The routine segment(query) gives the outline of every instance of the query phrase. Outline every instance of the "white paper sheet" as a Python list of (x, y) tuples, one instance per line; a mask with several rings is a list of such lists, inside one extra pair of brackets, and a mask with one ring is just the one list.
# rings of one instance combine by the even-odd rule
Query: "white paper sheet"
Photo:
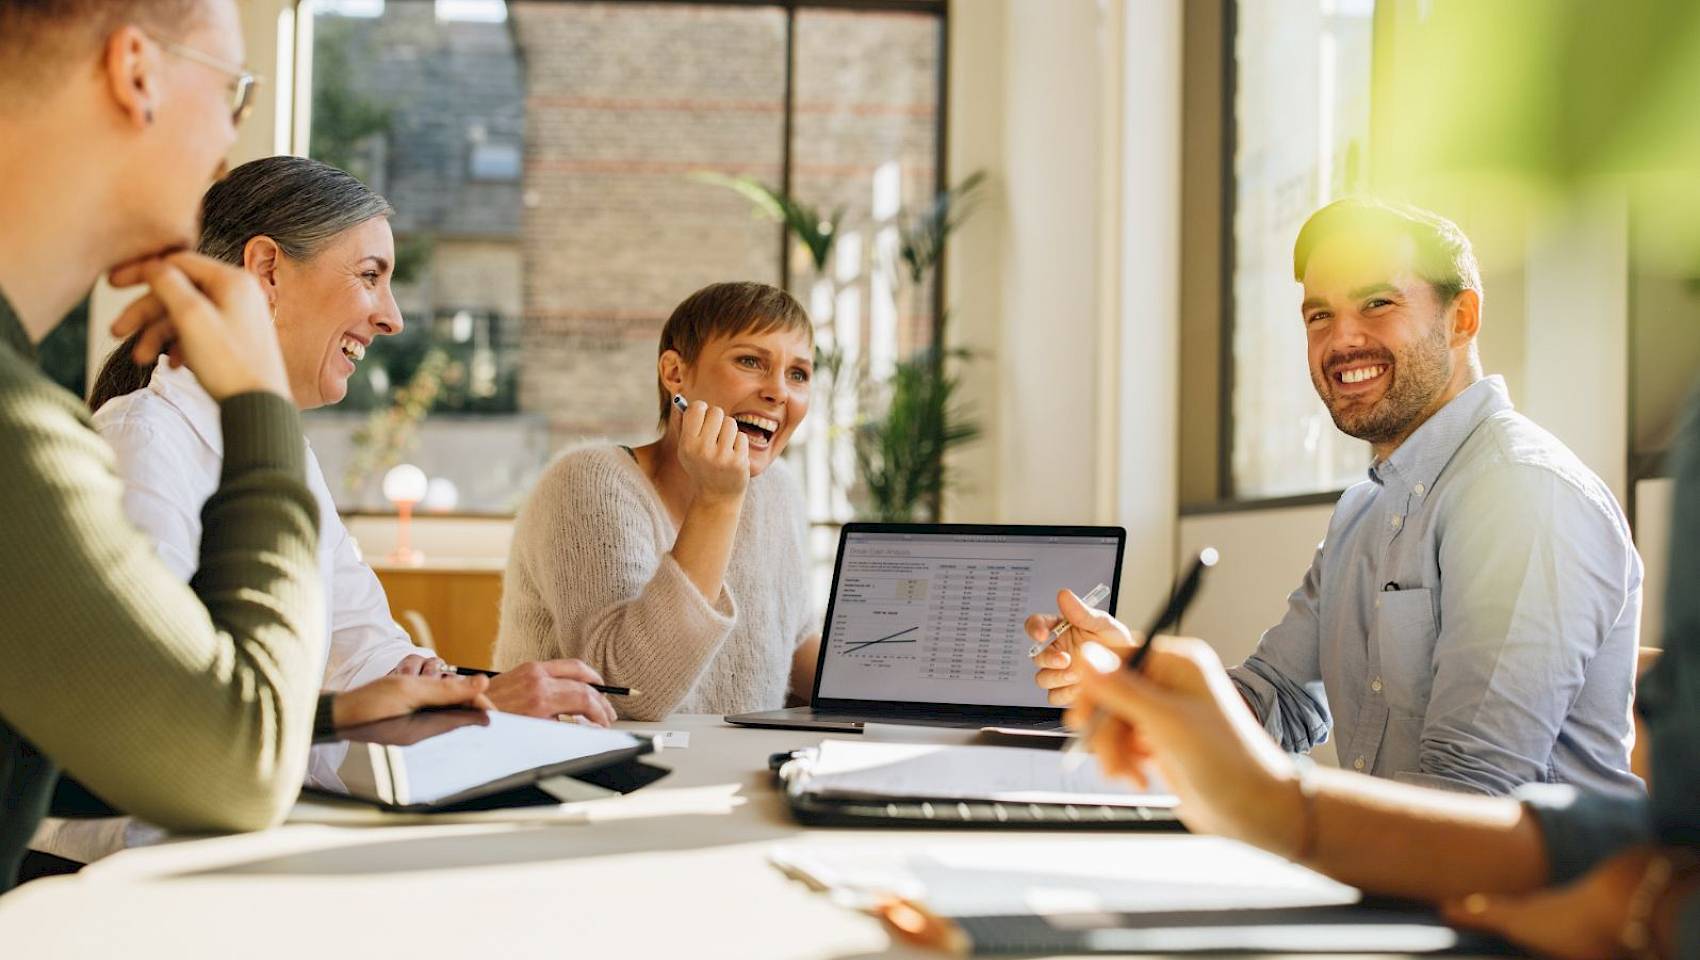
[(821, 744), (807, 789), (824, 796), (873, 798), (940, 799), (1018, 803), (1066, 803), (1120, 806), (1173, 806), (1177, 799), (1156, 782), (1151, 791), (1139, 791), (1127, 782), (1105, 777), (1094, 760), (1071, 768), (1060, 751), (996, 746), (964, 746), (904, 743), (872, 743), (830, 739)]
[(1036, 838), (1030, 835), (994, 834), (915, 845), (886, 840), (854, 844), (810, 842), (777, 846), (769, 858), (783, 871), (833, 895), (850, 907), (867, 907), (893, 895), (909, 897), (946, 916), (1025, 915), (1088, 917), (1098, 914), (1340, 905), (1358, 902), (1360, 892), (1272, 855), (1228, 839), (1193, 836), (1109, 836)]

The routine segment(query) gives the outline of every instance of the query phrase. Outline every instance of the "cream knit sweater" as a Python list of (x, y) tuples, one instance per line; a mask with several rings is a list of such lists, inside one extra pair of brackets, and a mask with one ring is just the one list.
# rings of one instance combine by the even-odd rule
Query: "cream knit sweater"
[(734, 713), (784, 706), (793, 652), (817, 628), (809, 603), (805, 505), (785, 462), (776, 462), (749, 484), (721, 595), (710, 604), (669, 554), (678, 532), (648, 477), (624, 448), (598, 445), (568, 452), (546, 470), (517, 518), (506, 576), (495, 662), (500, 670), (528, 660), (575, 656), (595, 667), (609, 683), (641, 689), (642, 696), (613, 698), (623, 718), (654, 721), (673, 713)]

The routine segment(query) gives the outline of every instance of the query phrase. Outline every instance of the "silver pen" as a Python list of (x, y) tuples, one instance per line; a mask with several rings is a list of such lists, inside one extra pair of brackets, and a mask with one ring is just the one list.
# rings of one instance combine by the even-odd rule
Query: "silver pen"
[[(1067, 620), (1063, 620), (1053, 627), (1044, 640), (1033, 643), (1027, 655), (1031, 658), (1035, 657), (1069, 630), (1072, 625)], [(1095, 609), (1110, 597), (1111, 590), (1109, 586), (1100, 583), (1080, 599), (1087, 608)]]

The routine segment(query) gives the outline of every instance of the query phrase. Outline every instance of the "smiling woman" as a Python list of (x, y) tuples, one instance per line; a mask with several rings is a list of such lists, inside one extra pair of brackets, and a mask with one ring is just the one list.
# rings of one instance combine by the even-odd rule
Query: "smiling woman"
[[(394, 254), (387, 218), (394, 212), (388, 202), (345, 172), (317, 161), (282, 155), (242, 164), (206, 193), (199, 251), (231, 265), (245, 266), (262, 279), (283, 346), (293, 399), (302, 410), (338, 401), (346, 391), (347, 378), (373, 336), (400, 332), (403, 323), (389, 290), (388, 273)], [(153, 366), (138, 366), (132, 359), (133, 338), (113, 351), (98, 374), (90, 401), (91, 410), (147, 386), (155, 374)], [(294, 341), (316, 337), (328, 341), (316, 364), (304, 363)], [(346, 340), (354, 350), (341, 349)]]
[(806, 313), (788, 293), (762, 283), (727, 283), (708, 286), (680, 303), (662, 330), (656, 371), (662, 436), (644, 447), (589, 446), (565, 455), (545, 472), (517, 519), (506, 579), (496, 665), (565, 655), (585, 660), (613, 682), (644, 691), (619, 702), (621, 716), (655, 720), (675, 712), (728, 713), (777, 708), (811, 693), (818, 644), (807, 592), (806, 518), (801, 494), (780, 456), (809, 409), (814, 336)]

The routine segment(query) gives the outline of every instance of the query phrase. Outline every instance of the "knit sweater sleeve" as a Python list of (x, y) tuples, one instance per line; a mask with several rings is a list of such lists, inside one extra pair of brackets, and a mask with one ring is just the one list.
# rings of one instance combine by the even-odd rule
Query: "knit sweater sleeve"
[(9, 507), (0, 528), (0, 602), (8, 621), (0, 636), (0, 710), (6, 723), (113, 806), (169, 828), (193, 830), (255, 829), (279, 820), (299, 789), (313, 717), (321, 614), (315, 547), (317, 511), (303, 480), (303, 452), (298, 414), (282, 397), (251, 393), (228, 399), (221, 412), (228, 445), (220, 487), (204, 508), (199, 570), (187, 587), (159, 561), (149, 540), (126, 521), (112, 455), (73, 396), (51, 385), (16, 356), (2, 356), (0, 371), (0, 488)]
[(729, 586), (710, 604), (670, 554), (672, 532), (659, 529), (641, 476), (618, 461), (623, 451), (593, 448), (566, 455), (545, 472), (516, 523), (507, 590), (529, 593), (536, 608), (529, 611), (505, 601), (497, 661), (504, 668), (533, 657), (575, 657), (592, 665), (608, 682), (641, 690), (642, 694), (620, 699), (620, 714), (629, 719), (658, 720), (673, 712), (688, 695), (731, 632), (738, 614)]

